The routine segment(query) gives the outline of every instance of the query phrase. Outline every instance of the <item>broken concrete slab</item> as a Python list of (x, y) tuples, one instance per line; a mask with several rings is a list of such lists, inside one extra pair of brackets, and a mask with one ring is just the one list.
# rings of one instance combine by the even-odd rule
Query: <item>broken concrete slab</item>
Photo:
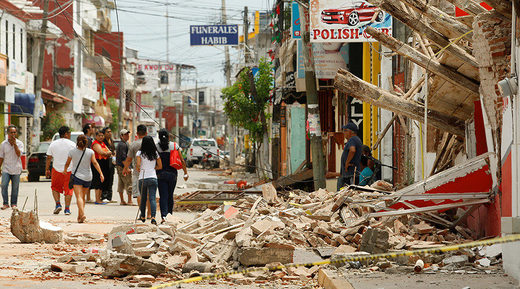
[(132, 279), (138, 282), (148, 281), (149, 282), (153, 282), (155, 281), (155, 277), (151, 275), (136, 275), (132, 276)]
[(383, 253), (388, 251), (389, 245), (388, 241), (389, 237), (388, 231), (375, 228), (370, 228), (363, 234), (361, 242), (360, 250), (371, 253)]
[(10, 225), (11, 233), (23, 243), (32, 243), (39, 242), (53, 244), (60, 243), (63, 239), (63, 229), (44, 221), (40, 221), (36, 211), (31, 211), (25, 212), (14, 209), (11, 215)]
[(64, 235), (63, 241), (68, 244), (97, 244), (102, 243), (106, 240), (105, 239), (102, 235), (98, 234), (88, 233), (77, 233), (71, 232)]
[(293, 254), (294, 250), (283, 248), (247, 248), (242, 250), (242, 251), (239, 255), (238, 261), (243, 265), (247, 266), (256, 265), (264, 265), (275, 262), (279, 262), (283, 264), (289, 263), (293, 262)]
[(185, 273), (189, 273), (193, 271), (196, 271), (202, 273), (207, 273), (211, 272), (215, 265), (209, 262), (189, 262), (183, 265), (182, 272)]
[(494, 245), (486, 246), (482, 247), (479, 251), (479, 253), (482, 257), (483, 256), (490, 258), (495, 258), (502, 254), (502, 244), (492, 244)]
[(129, 275), (142, 275), (147, 274), (155, 276), (166, 272), (166, 266), (161, 263), (157, 263), (134, 255), (124, 254), (113, 252), (106, 252), (108, 253), (102, 256), (98, 264), (105, 269), (102, 276), (109, 277), (123, 277)]
[(443, 259), (442, 263), (445, 265), (452, 265), (450, 264), (457, 265), (462, 265), (466, 263), (469, 259), (467, 255), (456, 255)]
[(324, 269), (320, 269), (318, 272), (318, 285), (324, 288), (325, 289), (354, 289), (354, 287), (345, 279), (341, 277), (329, 270)]

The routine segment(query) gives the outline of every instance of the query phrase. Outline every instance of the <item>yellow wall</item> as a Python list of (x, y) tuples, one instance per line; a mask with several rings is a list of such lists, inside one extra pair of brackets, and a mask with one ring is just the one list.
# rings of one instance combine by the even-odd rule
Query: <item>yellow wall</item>
[[(363, 80), (378, 86), (378, 76), (380, 72), (380, 65), (379, 43), (371, 43), (365, 42), (363, 45)], [(377, 107), (364, 102), (363, 105), (363, 143), (371, 147), (377, 141), (378, 123), (379, 111)], [(373, 155), (377, 156), (377, 150), (374, 150)]]

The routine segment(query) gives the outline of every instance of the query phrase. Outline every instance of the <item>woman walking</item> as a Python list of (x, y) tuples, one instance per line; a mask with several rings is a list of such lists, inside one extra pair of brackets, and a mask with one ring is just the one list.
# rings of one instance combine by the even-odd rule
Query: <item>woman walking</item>
[(146, 203), (148, 198), (150, 203), (151, 219), (151, 224), (158, 225), (155, 219), (156, 213), (156, 192), (158, 184), (157, 179), (156, 170), (162, 170), (162, 163), (157, 151), (157, 149), (152, 137), (146, 135), (142, 140), (141, 148), (136, 155), (136, 169), (139, 173), (138, 180), (138, 185), (141, 197), (140, 208), (140, 220), (145, 223)]
[[(165, 222), (166, 217), (168, 213), (172, 214), (173, 212), (174, 199), (173, 194), (176, 186), (178, 174), (177, 169), (176, 169), (170, 165), (170, 154), (172, 150), (178, 150), (180, 156), (182, 155), (181, 150), (178, 144), (174, 142), (169, 142), (169, 132), (165, 129), (161, 129), (159, 132), (159, 142), (157, 145), (157, 149), (163, 166), (161, 170), (157, 170), (158, 186), (159, 194), (160, 198), (161, 224)], [(188, 175), (184, 159), (181, 157), (182, 168), (184, 172), (184, 180), (188, 180)]]
[[(92, 149), (95, 154), (95, 158), (99, 165), (104, 176), (108, 176), (109, 172), (109, 163), (111, 160), (112, 153), (107, 147), (103, 141), (104, 135), (102, 131), (98, 131), (95, 136), (95, 140), (92, 144)], [(95, 190), (95, 204), (106, 204), (102, 202), (101, 195), (103, 191), (107, 191), (108, 181), (100, 178), (100, 174), (97, 173), (97, 171), (93, 171), (92, 185), (91, 188)]]
[(91, 168), (91, 164), (94, 166), (102, 182), (104, 181), (104, 176), (98, 162), (96, 161), (94, 151), (87, 147), (88, 141), (87, 137), (84, 134), (77, 137), (77, 147), (73, 149), (69, 152), (67, 161), (66, 161), (64, 173), (66, 172), (71, 162), (72, 162), (72, 175), (73, 189), (77, 200), (78, 212), (78, 223), (84, 223), (86, 219), (84, 210), (85, 208), (85, 195), (89, 192), (92, 179), (93, 178)]

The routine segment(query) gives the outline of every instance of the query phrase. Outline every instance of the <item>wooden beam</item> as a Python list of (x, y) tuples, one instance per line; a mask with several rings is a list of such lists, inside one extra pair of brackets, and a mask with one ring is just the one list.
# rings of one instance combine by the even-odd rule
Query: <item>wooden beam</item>
[(417, 51), (408, 45), (394, 38), (383, 33), (372, 27), (368, 26), (365, 31), (379, 41), (384, 45), (403, 56), (404, 56), (416, 64), (428, 70), (451, 83), (462, 88), (476, 97), (479, 97), (479, 84), (474, 80), (467, 77), (453, 69), (438, 62)]
[(421, 1), (415, 0), (401, 0), (418, 13), (425, 16), (438, 25), (449, 31), (455, 31), (460, 36), (465, 35), (463, 38), (470, 42), (473, 42), (471, 30), (465, 25), (459, 22), (453, 17), (435, 7), (430, 4), (425, 3)]
[[(396, 95), (360, 79), (346, 70), (340, 69), (335, 78), (334, 85), (337, 89), (361, 100), (402, 115), (411, 118), (420, 122), (424, 122), (424, 107), (412, 101), (403, 99)], [(464, 137), (464, 121), (457, 118), (440, 113), (431, 109), (428, 113), (428, 124), (445, 131)]]
[(496, 11), (510, 20), (512, 20), (512, 5), (511, 0), (484, 0), (487, 4), (494, 8)]
[(442, 48), (446, 47), (445, 50), (454, 56), (475, 67), (479, 67), (477, 60), (465, 50), (456, 44), (452, 44), (448, 38), (430, 27), (425, 21), (413, 16), (395, 5), (394, 6), (395, 1), (389, 0), (369, 0), (367, 1), (377, 5), (412, 29), (429, 39)]
[(483, 199), (479, 200), (454, 203), (439, 205), (425, 207), (414, 209), (410, 209), (391, 211), (371, 213), (366, 215), (366, 218), (392, 216), (397, 216), (420, 213), (430, 212), (447, 209), (460, 207), (467, 206), (471, 206), (479, 204), (489, 203), (491, 201), (488, 199)]
[(487, 10), (474, 0), (445, 0), (451, 3), (457, 7), (474, 16), (484, 12), (487, 12)]

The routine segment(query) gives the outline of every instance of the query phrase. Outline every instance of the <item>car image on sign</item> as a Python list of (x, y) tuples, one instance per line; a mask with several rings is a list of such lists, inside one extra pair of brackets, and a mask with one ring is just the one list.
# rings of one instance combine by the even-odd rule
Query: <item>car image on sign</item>
[(346, 24), (350, 26), (357, 26), (371, 21), (375, 14), (378, 13), (375, 20), (377, 22), (382, 22), (384, 19), (384, 12), (379, 10), (377, 7), (363, 1), (356, 1), (358, 2), (349, 3), (343, 7), (336, 9), (326, 9), (322, 11), (321, 15), (321, 19), (323, 23), (330, 24)]

